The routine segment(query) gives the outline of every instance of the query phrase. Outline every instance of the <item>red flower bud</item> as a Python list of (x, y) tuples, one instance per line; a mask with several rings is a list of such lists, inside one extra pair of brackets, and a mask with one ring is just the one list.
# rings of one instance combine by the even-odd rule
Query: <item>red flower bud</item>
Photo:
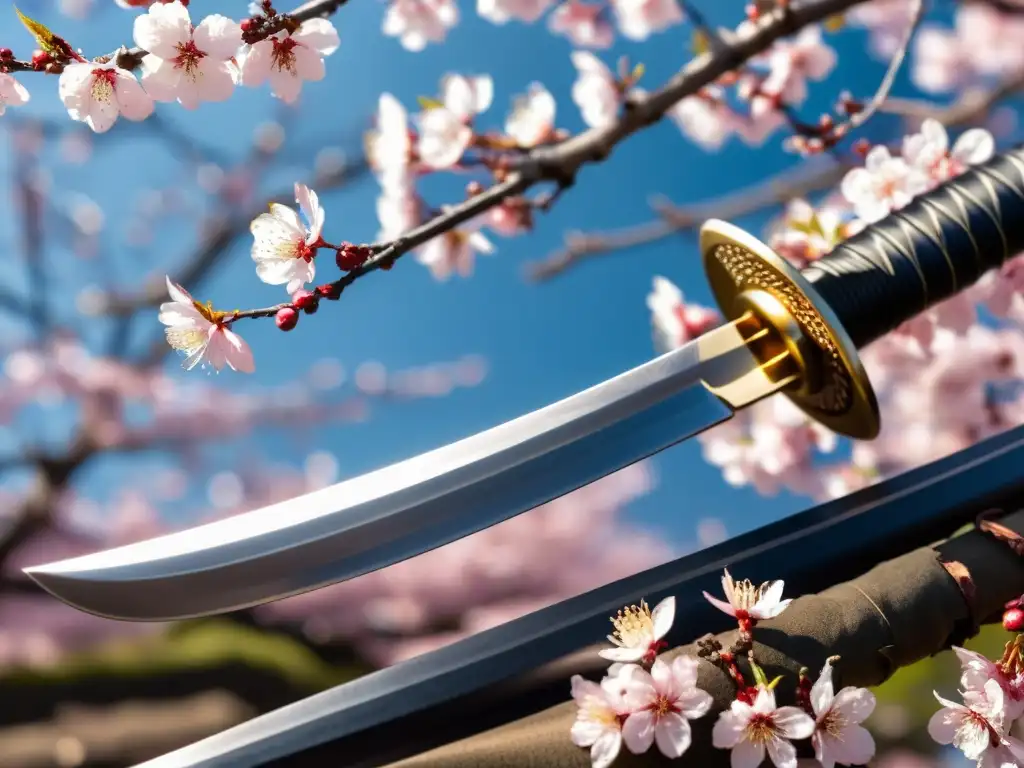
[(36, 50), (33, 55), (31, 61), (32, 64), (35, 69), (42, 69), (48, 64), (52, 62), (52, 58), (49, 53), (41, 50)]
[(316, 290), (320, 296), (329, 300), (336, 300), (340, 298), (341, 292), (341, 288), (332, 283), (333, 284), (326, 284), (318, 286)]
[(296, 310), (290, 307), (286, 307), (281, 309), (276, 313), (275, 320), (277, 327), (283, 331), (291, 331), (297, 324), (299, 315)]
[(1024, 630), (1024, 610), (1017, 608), (1012, 608), (1004, 612), (1002, 622), (1005, 629), (1012, 632), (1019, 632)]
[(0, 48), (0, 60), (9, 60), (13, 58), (13, 51), (9, 48)]
[(292, 301), (296, 309), (302, 310), (307, 314), (312, 314), (318, 309), (319, 296), (311, 291), (305, 290), (298, 290), (292, 296)]
[(338, 268), (347, 272), (357, 268), (366, 262), (373, 253), (367, 246), (359, 246), (348, 243), (344, 243), (337, 249), (336, 261)]
[(240, 27), (243, 32), (247, 32), (251, 30), (254, 24), (254, 20), (250, 18), (244, 20), (240, 23)]

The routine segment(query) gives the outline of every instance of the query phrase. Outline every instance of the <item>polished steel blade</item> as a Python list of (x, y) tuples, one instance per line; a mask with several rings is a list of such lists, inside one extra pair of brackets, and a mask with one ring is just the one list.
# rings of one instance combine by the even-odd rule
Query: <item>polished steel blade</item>
[(776, 391), (794, 379), (784, 366), (785, 351), (761, 365), (747, 346), (765, 342), (767, 334), (749, 314), (671, 352), (562, 401), (437, 450), (288, 501), (181, 532), (90, 555), (27, 569), (27, 573), (54, 596), (84, 611), (112, 618), (141, 621), (179, 619), (225, 612), (275, 600), (355, 577), (441, 546), (536, 507), (642, 459), (729, 418), (733, 410)]
[[(1017, 509), (1024, 501), (1024, 479), (1019, 470), (1024, 457), (1024, 427), (1018, 427), (956, 454), (708, 548), (595, 589), (462, 640), (299, 701), (152, 760), (136, 768), (253, 768), (302, 753), (301, 765), (339, 765), (338, 755), (347, 768), (385, 765), (569, 699), (569, 677), (576, 672), (598, 679), (608, 667), (594, 652), (581, 653), (607, 634), (609, 616), (644, 597), (652, 605), (669, 595), (676, 598), (675, 624), (666, 640), (673, 646), (693, 641), (697, 632), (724, 631), (732, 621), (702, 598), (701, 591), (719, 592), (722, 567), (755, 581), (784, 578), (788, 596), (814, 593), (868, 571), (874, 565), (944, 538), (989, 508)], [(315, 754), (314, 747), (330, 743), (330, 753)]]

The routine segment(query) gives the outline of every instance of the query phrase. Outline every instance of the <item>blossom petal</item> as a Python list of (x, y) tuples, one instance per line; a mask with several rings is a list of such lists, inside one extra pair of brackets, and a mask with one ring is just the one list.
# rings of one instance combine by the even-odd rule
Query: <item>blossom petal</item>
[(270, 74), (273, 61), (273, 42), (269, 39), (254, 43), (247, 51), (241, 63), (241, 85), (248, 87), (258, 87), (265, 83)]
[(298, 214), (294, 209), (279, 203), (271, 203), (268, 207), (271, 216), (282, 224), (287, 231), (290, 238), (305, 238), (305, 228)]
[[(225, 62), (208, 57), (201, 60), (198, 65), (199, 76), (195, 82), (196, 92), (201, 101), (212, 102), (223, 102), (230, 98), (234, 91), (235, 79), (231, 71)], [(189, 78), (185, 78), (185, 82), (189, 82)], [(181, 104), (185, 106), (184, 99)]]
[(178, 91), (181, 78), (181, 71), (174, 66), (173, 62), (151, 56), (145, 56), (142, 61), (141, 84), (153, 100), (163, 102), (172, 102), (178, 99)]
[(868, 690), (864, 688), (845, 687), (836, 695), (833, 706), (845, 719), (853, 723), (860, 723), (869, 717), (874, 710), (876, 703), (875, 696)]
[(984, 129), (976, 128), (967, 131), (959, 137), (952, 148), (951, 155), (955, 158), (968, 165), (984, 163), (991, 158), (995, 150), (994, 138), (990, 132)]
[(815, 730), (815, 721), (804, 710), (794, 706), (785, 706), (776, 709), (773, 716), (778, 730), (785, 737), (789, 739), (802, 739), (809, 738)]
[(187, 305), (192, 306), (194, 302), (193, 298), (187, 291), (177, 284), (170, 280), (169, 276), (165, 276), (166, 285), (170, 298), (176, 302)]
[(153, 113), (154, 109), (153, 99), (145, 91), (132, 73), (120, 68), (116, 68), (115, 72), (117, 80), (116, 87), (116, 99), (121, 114), (128, 120), (139, 121), (146, 119)]
[(660, 640), (668, 634), (674, 621), (676, 607), (675, 596), (669, 596), (657, 604), (651, 614), (655, 639)]
[(210, 58), (222, 62), (234, 57), (242, 43), (242, 36), (240, 24), (227, 17), (220, 14), (213, 14), (204, 18), (196, 28), (193, 34), (193, 39), (197, 48), (208, 54)]
[[(721, 713), (713, 728), (712, 735), (713, 746), (718, 749), (732, 749), (744, 739), (746, 725), (749, 720), (749, 714), (745, 716), (737, 711), (736, 704), (742, 702), (734, 702), (732, 708)], [(758, 762), (764, 757), (762, 752)]]
[(833, 740), (832, 751), (837, 761), (845, 765), (866, 765), (874, 755), (876, 747), (874, 739), (868, 730), (858, 724), (843, 729), (841, 739)]
[(732, 750), (731, 757), (731, 768), (758, 768), (764, 760), (765, 752), (765, 747), (763, 742), (752, 742), (748, 740), (740, 741)]
[(323, 56), (327, 56), (336, 51), (340, 44), (340, 39), (337, 31), (333, 24), (327, 19), (317, 18), (304, 21), (298, 30), (292, 36), (296, 41), (317, 51)]
[(293, 104), (298, 101), (302, 88), (303, 82), (302, 78), (297, 76), (286, 70), (282, 70), (277, 68), (272, 68), (269, 75), (270, 85), (272, 94), (287, 104)]
[(827, 712), (832, 704), (834, 697), (834, 692), (832, 678), (832, 665), (827, 660), (817, 680), (812, 687), (810, 693), (810, 700), (813, 710), (818, 717)]
[(681, 655), (672, 660), (672, 671), (675, 679), (682, 687), (687, 689), (695, 687), (697, 683), (699, 664), (696, 658), (688, 655)]
[(635, 754), (642, 754), (651, 748), (655, 738), (655, 716), (649, 711), (641, 711), (629, 715), (623, 725), (622, 738), (628, 750)]
[(296, 72), (298, 76), (294, 79), (314, 82), (322, 80), (325, 76), (326, 72), (324, 59), (317, 51), (310, 47), (298, 46), (294, 50)]
[(705, 715), (710, 709), (713, 703), (713, 698), (710, 693), (700, 689), (693, 688), (686, 691), (676, 699), (675, 703), (682, 715), (688, 719), (697, 719)]
[(235, 332), (225, 328), (221, 333), (230, 350), (225, 357), (226, 364), (237, 372), (252, 373), (255, 369), (253, 354), (248, 344)]
[(689, 747), (692, 740), (691, 728), (687, 719), (676, 713), (669, 713), (659, 718), (654, 730), (655, 741), (661, 753), (670, 758), (679, 758)]
[(703, 595), (712, 605), (730, 616), (736, 616), (736, 610), (730, 603), (717, 599), (705, 591)]
[(605, 730), (592, 745), (590, 754), (592, 763), (592, 768), (608, 768), (617, 757), (620, 751), (622, 742), (622, 736), (620, 732), (615, 731)]
[(630, 648), (624, 647), (602, 649), (599, 653), (600, 657), (613, 662), (635, 662), (640, 660), (645, 653), (645, 649)]
[(933, 740), (942, 745), (951, 744), (956, 736), (957, 731), (963, 720), (965, 710), (956, 710), (949, 708), (942, 708), (930, 718), (927, 728), (929, 734)]
[(191, 23), (188, 11), (180, 2), (166, 3), (156, 3), (151, 6), (146, 14), (136, 17), (133, 27), (133, 37), (137, 45), (154, 56), (163, 59), (172, 59), (178, 55), (178, 46), (187, 43), (191, 38)]
[(772, 761), (777, 768), (797, 768), (796, 749), (790, 742), (780, 739), (773, 739), (767, 743), (767, 750)]

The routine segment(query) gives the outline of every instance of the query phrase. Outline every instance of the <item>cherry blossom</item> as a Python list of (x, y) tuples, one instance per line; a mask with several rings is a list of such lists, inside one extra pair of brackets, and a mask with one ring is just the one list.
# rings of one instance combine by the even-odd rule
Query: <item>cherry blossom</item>
[(774, 692), (769, 688), (761, 686), (752, 705), (740, 700), (733, 701), (729, 709), (721, 713), (713, 729), (712, 738), (715, 748), (732, 750), (731, 760), (733, 768), (757, 768), (764, 759), (766, 750), (771, 760), (777, 768), (797, 768), (796, 750), (789, 740), (809, 738), (815, 732), (815, 721), (800, 708), (792, 706), (777, 707)]
[(239, 24), (220, 14), (207, 15), (198, 26), (193, 27), (187, 8), (177, 1), (170, 3), (157, 3), (151, 6), (146, 14), (136, 17), (134, 24), (135, 43), (148, 52), (142, 61), (142, 84), (153, 99), (164, 102), (177, 101), (186, 109), (196, 109), (202, 101), (219, 102), (229, 98), (235, 86), (236, 69), (232, 61), (241, 43), (241, 29)]
[(292, 293), (315, 278), (315, 258), (325, 219), (324, 209), (320, 205), (316, 193), (304, 185), (295, 184), (296, 200), (305, 219), (305, 224), (297, 212), (291, 208), (277, 203), (270, 203), (270, 211), (259, 216), (251, 222), (250, 229), (254, 237), (251, 255), (256, 264), (257, 276), (270, 285), (286, 284), (287, 293)]
[(338, 33), (329, 19), (316, 18), (304, 21), (294, 33), (283, 31), (250, 46), (241, 59), (240, 68), (240, 83), (248, 87), (258, 87), (269, 80), (272, 95), (291, 105), (299, 98), (303, 81), (319, 81), (325, 77), (324, 57), (333, 53), (340, 45)]
[(1003, 689), (996, 680), (989, 680), (985, 684), (982, 694), (970, 697), (969, 705), (959, 704), (943, 698), (936, 692), (935, 697), (944, 707), (933, 715), (928, 724), (928, 733), (938, 744), (951, 744), (963, 752), (968, 759), (977, 761), (978, 768), (1004, 768), (1008, 765), (1018, 765), (1024, 758), (1024, 743), (1006, 733), (1007, 722)]
[(666, 278), (657, 275), (653, 280), (653, 289), (647, 298), (647, 305), (652, 314), (652, 326), (657, 350), (663, 352), (676, 348), (714, 328), (721, 323), (721, 317), (716, 310), (693, 303), (686, 303), (680, 289)]
[(548, 24), (552, 32), (566, 36), (574, 45), (584, 48), (605, 49), (611, 46), (614, 41), (614, 30), (607, 17), (607, 6), (601, 3), (588, 3), (581, 0), (568, 0), (559, 4), (549, 18)]
[(625, 692), (624, 700), (630, 711), (622, 727), (622, 735), (627, 748), (635, 754), (645, 753), (655, 742), (661, 753), (670, 758), (678, 758), (690, 747), (692, 737), (689, 721), (704, 716), (713, 704), (713, 696), (697, 687), (698, 663), (696, 658), (682, 655), (669, 662), (659, 659), (655, 660), (649, 673), (638, 667), (624, 680)]
[(421, 223), (423, 216), (423, 206), (422, 201), (414, 190), (390, 190), (386, 189), (384, 194), (377, 198), (376, 209), (379, 222), (381, 226), (378, 238), (382, 241), (390, 241), (398, 237)]
[(923, 173), (911, 166), (901, 157), (892, 157), (886, 147), (882, 145), (873, 147), (865, 158), (865, 168), (857, 168), (848, 172), (841, 183), (842, 193), (853, 206), (858, 217), (870, 224), (883, 218), (893, 210), (901, 208), (927, 188), (927, 181)]
[(995, 140), (990, 132), (981, 128), (970, 129), (962, 134), (950, 149), (948, 135), (943, 125), (936, 120), (929, 118), (922, 123), (920, 133), (908, 135), (903, 139), (902, 156), (911, 167), (925, 175), (932, 186), (960, 175), (971, 165), (983, 163), (991, 158), (995, 150)]
[(158, 319), (166, 326), (165, 335), (170, 346), (186, 356), (182, 366), (187, 370), (208, 365), (219, 372), (225, 365), (233, 370), (251, 374), (255, 369), (252, 353), (246, 342), (227, 326), (225, 313), (216, 311), (209, 304), (203, 305), (196, 301), (180, 286), (172, 282), (169, 277), (165, 280), (171, 301), (161, 304)]
[(820, 26), (814, 25), (803, 28), (790, 42), (785, 40), (775, 43), (765, 60), (770, 71), (759, 87), (761, 93), (788, 105), (799, 106), (807, 99), (807, 80), (821, 81), (834, 69), (837, 59), (836, 51), (823, 41)]
[(472, 275), (476, 253), (489, 254), (494, 253), (494, 246), (486, 236), (479, 230), (483, 223), (482, 217), (477, 217), (430, 240), (416, 254), (417, 261), (428, 267), (436, 280), (443, 281), (448, 279), (454, 271), (463, 278)]
[(480, 16), (495, 24), (503, 25), (514, 19), (527, 23), (536, 22), (548, 9), (552, 4), (553, 0), (477, 0), (477, 11)]
[(912, 6), (908, 5), (905, 0), (874, 0), (851, 7), (846, 13), (846, 17), (851, 23), (866, 27), (871, 30), (871, 45), (879, 55), (888, 59), (897, 51), (905, 34), (906, 28), (910, 24)]
[(663, 31), (683, 21), (684, 16), (677, 0), (610, 0), (620, 30), (625, 37), (635, 41), (644, 41), (652, 34)]
[(684, 98), (671, 108), (667, 114), (676, 123), (680, 130), (705, 150), (716, 150), (720, 148), (739, 124), (734, 112), (725, 100), (724, 90), (718, 86), (710, 86), (701, 90), (698, 94)]
[(443, 42), (449, 29), (453, 28), (459, 21), (459, 11), (455, 0), (390, 0), (381, 31), (387, 36), (399, 38), (403, 47), (414, 52), (422, 51), (428, 43), (438, 43)]
[(675, 614), (675, 598), (670, 596), (659, 602), (652, 612), (642, 599), (639, 607), (634, 605), (620, 611), (612, 621), (615, 631), (607, 639), (617, 647), (600, 651), (599, 656), (614, 662), (636, 662), (641, 660), (651, 664), (657, 652), (663, 645), (662, 640), (671, 628)]
[(1005, 694), (1003, 704), (1006, 721), (1013, 721), (1024, 715), (1024, 673), (1007, 674), (1003, 667), (981, 654), (961, 647), (953, 646), (953, 650), (961, 663), (962, 669), (961, 685), (966, 693), (976, 696), (985, 694), (985, 688), (990, 680), (995, 680)]
[(802, 268), (828, 254), (837, 245), (852, 234), (848, 222), (844, 221), (844, 212), (833, 206), (824, 206), (816, 210), (804, 199), (794, 199), (789, 202), (782, 221), (771, 234), (769, 243), (774, 250), (798, 268)]
[(821, 673), (810, 692), (810, 703), (816, 719), (816, 728), (812, 738), (816, 758), (823, 768), (834, 768), (835, 764), (853, 766), (866, 765), (875, 753), (875, 743), (871, 735), (861, 724), (873, 711), (876, 703), (874, 695), (865, 688), (845, 687), (835, 694), (833, 683), (833, 670), (831, 662), (826, 661)]
[(474, 133), (469, 124), (475, 116), (489, 108), (493, 98), (493, 84), (489, 76), (469, 77), (449, 75), (442, 80), (442, 97), (440, 106), (431, 106), (417, 117), (420, 134), (417, 148), (419, 156), (424, 163), (435, 169), (443, 169), (455, 165), (472, 142)]
[(541, 83), (532, 83), (527, 94), (516, 98), (511, 113), (506, 121), (505, 130), (506, 134), (515, 140), (520, 147), (529, 148), (550, 140), (553, 133), (556, 108), (555, 98)]
[(602, 128), (614, 122), (622, 102), (623, 95), (616, 78), (610, 69), (593, 54), (583, 51), (572, 52), (572, 61), (579, 74), (572, 88), (572, 98), (581, 111), (584, 122), (591, 128)]
[(113, 64), (75, 63), (67, 64), (59, 78), (58, 93), (73, 120), (84, 122), (95, 132), (104, 133), (113, 126), (120, 114), (131, 121), (141, 121), (150, 116), (154, 110), (153, 100), (143, 89), (132, 73)]
[(408, 183), (409, 170), (414, 154), (414, 138), (411, 134), (406, 110), (396, 98), (389, 93), (384, 93), (379, 97), (376, 130), (368, 135), (366, 143), (368, 160), (377, 173), (382, 186), (386, 189), (404, 190)]
[(777, 617), (790, 605), (791, 599), (781, 600), (785, 581), (779, 580), (763, 583), (757, 588), (748, 580), (735, 582), (726, 568), (722, 581), (723, 588), (727, 602), (714, 597), (705, 591), (703, 595), (716, 608), (742, 621), (758, 621)]
[(27, 103), (30, 99), (30, 95), (27, 89), (22, 85), (12, 76), (8, 74), (0, 72), (0, 115), (3, 115), (8, 106), (21, 106)]
[(578, 675), (571, 677), (572, 696), (578, 707), (576, 718), (571, 730), (573, 744), (585, 748), (589, 747), (593, 768), (608, 768), (620, 753), (622, 742), (622, 718), (629, 710), (618, 690), (620, 686), (615, 676), (610, 675), (599, 684), (587, 680)]

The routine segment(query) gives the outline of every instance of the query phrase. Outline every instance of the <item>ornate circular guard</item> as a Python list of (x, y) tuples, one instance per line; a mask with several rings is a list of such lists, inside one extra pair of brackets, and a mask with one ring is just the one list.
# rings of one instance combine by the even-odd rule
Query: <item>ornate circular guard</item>
[[(766, 245), (737, 227), (719, 220), (708, 220), (700, 230), (700, 244), (706, 273), (717, 304), (727, 319), (735, 320), (750, 310), (784, 336), (794, 320), (802, 335), (800, 343), (787, 345), (802, 374), (800, 386), (783, 389), (788, 398), (811, 418), (837, 433), (858, 439), (874, 439), (880, 430), (879, 411), (875, 394), (852, 341), (833, 312), (803, 275)], [(780, 304), (787, 316), (774, 316), (769, 308)], [(775, 301), (759, 300), (766, 294)]]

